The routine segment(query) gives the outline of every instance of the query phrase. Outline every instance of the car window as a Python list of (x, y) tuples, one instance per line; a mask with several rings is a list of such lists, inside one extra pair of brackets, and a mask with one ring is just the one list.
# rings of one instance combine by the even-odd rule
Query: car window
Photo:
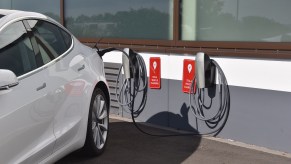
[(68, 50), (68, 47), (69, 49), (72, 43), (72, 39), (71, 35), (64, 31), (65, 30), (60, 29), (60, 31), (64, 40)]
[(0, 69), (7, 69), (12, 71), (18, 76), (22, 75), (26, 73), (35, 69), (36, 67), (35, 55), (29, 38), (25, 28), (22, 22), (20, 21), (12, 24), (8, 26), (0, 32)]
[(47, 50), (45, 52), (48, 53), (47, 51), (55, 58), (61, 55), (66, 51), (68, 50), (71, 45), (71, 36), (63, 30), (57, 26), (51, 23), (45, 21), (39, 20), (28, 20), (28, 22), (35, 36), (38, 43), (38, 44), (42, 46), (43, 47), (39, 49)]

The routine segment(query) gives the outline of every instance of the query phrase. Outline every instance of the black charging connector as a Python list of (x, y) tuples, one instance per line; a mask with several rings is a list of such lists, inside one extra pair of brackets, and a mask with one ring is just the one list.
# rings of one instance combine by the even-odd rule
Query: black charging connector
[(137, 56), (138, 54), (131, 49), (129, 49), (129, 59), (131, 62), (129, 63), (133, 64), (129, 67), (132, 69), (132, 75), (133, 73), (132, 77), (135, 79), (138, 79), (139, 77), (139, 71), (140, 73), (139, 68), (139, 66)]
[(205, 87), (208, 88), (213, 87), (215, 84), (216, 70), (216, 66), (212, 63), (214, 62), (210, 62), (208, 67), (206, 68), (205, 73)]
[(115, 48), (109, 48), (101, 50), (98, 49), (100, 48), (95, 47), (97, 48), (97, 52), (98, 54), (101, 58), (107, 53), (118, 49)]

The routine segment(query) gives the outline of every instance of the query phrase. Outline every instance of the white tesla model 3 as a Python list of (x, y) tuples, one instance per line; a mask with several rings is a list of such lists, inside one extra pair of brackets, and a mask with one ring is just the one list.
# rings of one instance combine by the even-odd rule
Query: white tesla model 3
[(68, 31), (57, 22), (46, 16), (38, 13), (9, 10), (0, 10), (0, 163), (51, 163), (57, 160), (75, 150), (81, 148), (87, 153), (91, 155), (98, 155), (103, 152), (106, 145), (108, 131), (109, 111), (109, 98), (108, 86), (105, 78), (103, 62), (95, 50), (82, 44)]

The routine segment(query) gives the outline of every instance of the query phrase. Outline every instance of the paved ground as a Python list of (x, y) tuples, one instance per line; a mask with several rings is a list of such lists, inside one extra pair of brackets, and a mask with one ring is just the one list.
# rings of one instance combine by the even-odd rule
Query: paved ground
[[(195, 163), (204, 164), (276, 164), (274, 163), (283, 164), (291, 164), (291, 158), (271, 154), (242, 147), (232, 145), (204, 138), (190, 136), (178, 137), (153, 137), (145, 135), (139, 132), (131, 123), (118, 120), (110, 119), (110, 128), (108, 144), (106, 150), (101, 156), (94, 158), (89, 158), (84, 156), (77, 152), (75, 152), (60, 160), (57, 164), (71, 164), (75, 163), (92, 164), (98, 163), (105, 164), (114, 164), (118, 163), (131, 164), (129, 163), (138, 164), (176, 164), (180, 163), (191, 164)], [(165, 131), (154, 128), (143, 126), (146, 130), (157, 133), (170, 133)]]

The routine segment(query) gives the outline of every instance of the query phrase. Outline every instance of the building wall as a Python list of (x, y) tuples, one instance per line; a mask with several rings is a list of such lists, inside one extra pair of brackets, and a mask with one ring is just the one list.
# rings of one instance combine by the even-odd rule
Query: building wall
[[(230, 111), (226, 125), (218, 136), (224, 138), (265, 147), (272, 149), (291, 153), (291, 142), (288, 141), (291, 137), (290, 119), (291, 111), (290, 105), (291, 95), (291, 73), (287, 70), (291, 69), (291, 60), (275, 60), (221, 57), (213, 57), (212, 59), (216, 60), (223, 70), (229, 83), (230, 93)], [(202, 120), (196, 120), (189, 107), (189, 95), (182, 92), (182, 83), (183, 59), (195, 59), (195, 56), (187, 54), (168, 54), (146, 53), (141, 53), (148, 67), (150, 57), (161, 57), (161, 89), (149, 89), (147, 102), (145, 110), (137, 119), (140, 121), (148, 122), (164, 126), (191, 131), (197, 130), (202, 133), (211, 131)], [(116, 52), (104, 56), (104, 61), (111, 63), (121, 63), (121, 54)], [(122, 117), (129, 117), (128, 112), (123, 112)]]

